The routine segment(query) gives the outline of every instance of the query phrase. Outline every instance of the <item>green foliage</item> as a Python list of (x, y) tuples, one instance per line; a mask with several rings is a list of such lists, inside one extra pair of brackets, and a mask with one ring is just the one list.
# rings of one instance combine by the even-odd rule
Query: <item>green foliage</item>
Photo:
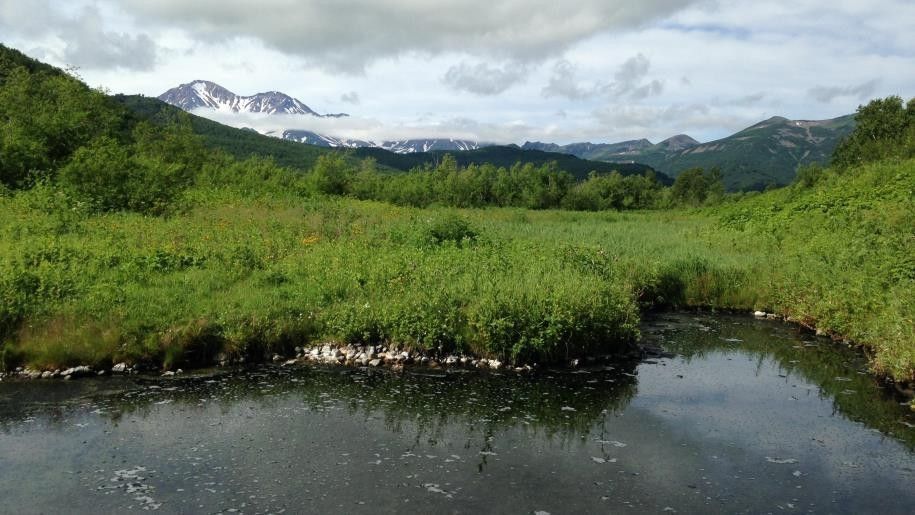
[[(461, 166), (450, 154), (445, 154), (435, 167), (428, 166), (403, 174), (385, 174), (374, 171), (374, 160), (356, 171), (328, 173), (325, 167), (313, 171), (311, 175), (320, 191), (349, 195), (362, 199), (380, 200), (400, 205), (423, 207), (431, 205), (442, 205), (461, 208), (479, 208), (489, 206), (510, 206), (537, 209), (563, 208), (577, 210), (642, 209), (654, 207), (658, 201), (662, 187), (652, 175), (591, 174), (586, 181), (579, 182), (552, 162), (539, 166), (517, 163), (509, 168), (497, 167), (491, 164)], [(328, 180), (329, 175), (339, 180)]]
[(563, 208), (582, 211), (621, 210), (650, 208), (658, 204), (662, 189), (660, 184), (650, 176), (641, 176), (635, 175), (623, 176), (616, 172), (606, 175), (599, 175), (593, 172), (587, 180), (576, 184), (571, 187), (560, 203)]
[(458, 245), (469, 244), (477, 240), (479, 235), (478, 231), (474, 229), (468, 220), (456, 214), (449, 213), (431, 221), (425, 231), (426, 240), (434, 244), (442, 244), (448, 242)]
[(89, 89), (70, 76), (31, 71), (20, 66), (0, 71), (0, 182), (9, 187), (23, 187), (31, 175), (52, 172), (68, 160), (75, 150), (101, 136), (116, 136), (120, 129), (118, 113), (109, 104), (108, 100), (103, 94)]
[(915, 98), (911, 99), (904, 106), (902, 98), (895, 96), (880, 99), (876, 99), (864, 106), (859, 106), (855, 117), (856, 129), (840, 143), (835, 152), (833, 162), (838, 168), (846, 168), (889, 158), (903, 158), (915, 157)]
[(768, 285), (760, 307), (777, 310), (804, 323), (868, 345), (875, 351), (874, 366), (881, 371), (900, 378), (915, 378), (915, 334), (911, 310), (915, 297), (915, 209), (912, 200), (915, 193), (915, 162), (910, 159), (899, 162), (888, 161), (859, 166), (852, 171), (826, 170), (819, 173), (817, 182), (809, 187), (802, 183), (721, 208), (721, 227), (739, 232), (758, 245), (772, 250), (766, 272)]
[(825, 175), (828, 169), (818, 164), (810, 164), (812, 165), (803, 166), (798, 169), (794, 184), (807, 188), (811, 187), (818, 183)]
[(311, 172), (311, 178), (317, 191), (325, 194), (340, 195), (347, 193), (349, 186), (351, 171), (341, 155), (326, 154), (319, 157), (314, 167)]
[(697, 206), (707, 203), (713, 203), (719, 201), (725, 193), (720, 171), (716, 168), (706, 171), (700, 168), (692, 168), (679, 174), (670, 190), (670, 200), (674, 205)]
[(162, 213), (199, 172), (201, 164), (192, 138), (183, 129), (175, 128), (165, 131), (153, 131), (141, 124), (134, 132), (138, 134), (137, 143), (127, 146), (107, 137), (100, 138), (76, 150), (70, 160), (59, 172), (59, 183), (74, 192), (77, 197), (87, 200), (90, 204), (103, 211), (128, 210), (151, 214)]
[[(620, 163), (585, 160), (568, 154), (535, 150), (525, 150), (513, 145), (509, 146), (489, 146), (474, 150), (456, 152), (438, 151), (398, 154), (375, 148), (360, 148), (352, 150), (352, 155), (358, 158), (372, 158), (381, 166), (402, 171), (409, 171), (417, 168), (436, 167), (448, 156), (459, 167), (492, 165), (498, 168), (509, 168), (518, 163), (531, 164), (534, 168), (556, 162), (556, 167), (567, 172), (577, 180), (585, 180), (594, 170), (600, 174), (607, 174), (616, 171), (625, 176), (655, 173), (650, 166), (637, 163)], [(661, 181), (670, 181), (666, 176), (660, 176)]]

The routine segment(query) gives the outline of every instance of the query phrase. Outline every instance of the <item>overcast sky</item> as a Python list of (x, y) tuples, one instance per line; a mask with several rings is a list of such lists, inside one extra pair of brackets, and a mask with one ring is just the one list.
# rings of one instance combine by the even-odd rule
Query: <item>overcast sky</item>
[(171, 87), (197, 79), (211, 80), (243, 96), (276, 89), (296, 97), (318, 112), (349, 112), (354, 118), (345, 121), (222, 119), (231, 124), (311, 129), (359, 138), (454, 137), (506, 143), (536, 140), (566, 143), (577, 141), (610, 142), (643, 137), (656, 141), (683, 132), (703, 141), (719, 138), (776, 114), (796, 119), (822, 119), (849, 113), (871, 98), (893, 94), (915, 97), (915, 3), (911, 0), (703, 0), (495, 0), (0, 0), (0, 42), (58, 66), (75, 66), (87, 83), (115, 92), (157, 96)]

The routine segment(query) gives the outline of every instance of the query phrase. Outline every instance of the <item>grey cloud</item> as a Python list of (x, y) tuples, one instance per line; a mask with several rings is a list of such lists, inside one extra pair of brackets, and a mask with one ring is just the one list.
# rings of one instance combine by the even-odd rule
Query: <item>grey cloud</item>
[(542, 90), (543, 97), (562, 97), (572, 100), (580, 100), (592, 97), (600, 92), (603, 87), (584, 87), (579, 84), (577, 78), (577, 71), (575, 65), (567, 60), (563, 59), (556, 62), (553, 68), (553, 72), (548, 83)]
[(746, 107), (753, 106), (759, 103), (766, 96), (764, 92), (757, 92), (757, 93), (744, 96), (736, 99), (730, 102), (731, 105), (742, 107)]
[(63, 56), (67, 62), (81, 67), (102, 69), (119, 68), (134, 70), (149, 70), (154, 66), (156, 59), (156, 45), (147, 34), (132, 35), (105, 30), (100, 16), (96, 8), (86, 7), (78, 18), (64, 27), (61, 34), (67, 43)]
[(658, 95), (663, 91), (663, 83), (659, 80), (653, 80), (647, 83), (641, 83), (648, 74), (650, 67), (650, 60), (640, 53), (625, 61), (614, 75), (614, 81), (604, 87), (604, 91), (612, 96), (619, 97), (627, 96), (637, 100)]
[(342, 102), (356, 105), (360, 103), (360, 98), (357, 92), (351, 91), (352, 92), (345, 93), (341, 95), (340, 99)]
[(663, 90), (663, 83), (659, 80), (652, 80), (652, 81), (641, 86), (636, 87), (631, 90), (630, 96), (634, 99), (643, 99), (651, 96), (655, 96), (661, 94)]
[(647, 57), (640, 53), (624, 62), (614, 76), (617, 83), (625, 85), (631, 85), (638, 82), (647, 75), (650, 67), (650, 62)]
[(863, 83), (856, 86), (842, 87), (835, 87), (817, 86), (809, 90), (809, 95), (819, 102), (828, 103), (837, 98), (842, 97), (853, 97), (862, 100), (866, 99), (873, 94), (879, 82), (878, 78)]
[(315, 63), (332, 69), (359, 72), (376, 59), (414, 52), (430, 54), (458, 51), (473, 55), (516, 61), (535, 62), (560, 54), (572, 45), (594, 35), (615, 30), (629, 30), (670, 15), (699, 0), (647, 0), (639, 2), (624, 0), (572, 0), (565, 2), (550, 0), (444, 0), (436, 2), (409, 0), (349, 0), (343, 5), (334, 0), (260, 0), (256, 6), (222, 0), (110, 0), (145, 22), (183, 28), (193, 37), (209, 41), (250, 37), (286, 53), (304, 57)]
[(502, 67), (496, 67), (483, 63), (471, 64), (466, 62), (462, 62), (457, 65), (450, 67), (442, 79), (445, 84), (456, 90), (461, 90), (481, 95), (495, 95), (503, 92), (526, 77), (528, 67), (521, 63), (509, 63)]
[(39, 55), (46, 59), (53, 58), (81, 68), (102, 69), (119, 68), (135, 70), (149, 70), (155, 65), (157, 49), (155, 42), (145, 33), (135, 35), (107, 30), (97, 7), (89, 6), (79, 9), (73, 17), (65, 16), (60, 9), (46, 0), (38, 1), (26, 8), (17, 0), (0, 0), (0, 27), (5, 33), (28, 37), (55, 36), (64, 42), (63, 50), (59, 54), (48, 48), (39, 47), (34, 49), (33, 55)]
[(578, 83), (576, 66), (567, 60), (561, 60), (556, 63), (548, 83), (542, 90), (542, 94), (546, 97), (558, 96), (573, 100), (579, 100), (591, 98), (603, 94), (613, 97), (628, 97), (636, 101), (661, 94), (663, 90), (663, 81), (656, 79), (647, 82), (643, 82), (650, 68), (650, 60), (642, 54), (638, 54), (626, 60), (615, 73), (613, 82), (586, 86)]

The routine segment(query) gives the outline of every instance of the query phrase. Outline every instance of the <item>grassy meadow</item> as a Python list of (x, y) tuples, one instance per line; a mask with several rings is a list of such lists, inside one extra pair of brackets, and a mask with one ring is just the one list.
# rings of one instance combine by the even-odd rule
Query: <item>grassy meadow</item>
[(465, 209), (397, 207), (389, 204), (281, 190), (254, 192), (234, 187), (189, 188), (169, 217), (123, 212), (87, 213), (54, 187), (39, 187), (0, 197), (0, 292), (7, 337), (2, 350), (4, 363), (52, 368), (81, 363), (103, 365), (124, 360), (172, 367), (209, 363), (219, 352), (258, 359), (309, 342), (395, 343), (418, 349), (463, 352), (515, 361), (553, 361), (588, 353), (611, 352), (637, 340), (640, 315), (645, 309), (678, 306), (773, 311), (866, 345), (877, 370), (899, 378), (912, 378), (915, 361), (913, 249), (915, 161), (865, 166), (852, 180), (835, 172), (811, 188), (788, 188), (705, 209), (628, 212), (584, 212), (506, 208)]

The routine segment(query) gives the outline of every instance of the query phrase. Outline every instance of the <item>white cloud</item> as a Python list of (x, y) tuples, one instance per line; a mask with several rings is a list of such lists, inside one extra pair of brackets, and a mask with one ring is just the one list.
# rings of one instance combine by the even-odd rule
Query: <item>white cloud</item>
[(303, 130), (336, 137), (368, 141), (376, 141), (436, 138), (450, 138), (500, 144), (520, 143), (528, 140), (543, 139), (551, 141), (575, 141), (583, 135), (595, 135), (600, 129), (590, 116), (572, 116), (555, 113), (549, 115), (555, 122), (540, 123), (536, 121), (514, 120), (503, 122), (485, 122), (470, 118), (458, 116), (433, 120), (429, 119), (419, 119), (394, 123), (388, 123), (369, 117), (330, 118), (296, 115), (267, 115), (244, 113), (231, 113), (200, 109), (193, 113), (231, 126), (252, 128), (263, 134), (279, 136), (286, 130)]

